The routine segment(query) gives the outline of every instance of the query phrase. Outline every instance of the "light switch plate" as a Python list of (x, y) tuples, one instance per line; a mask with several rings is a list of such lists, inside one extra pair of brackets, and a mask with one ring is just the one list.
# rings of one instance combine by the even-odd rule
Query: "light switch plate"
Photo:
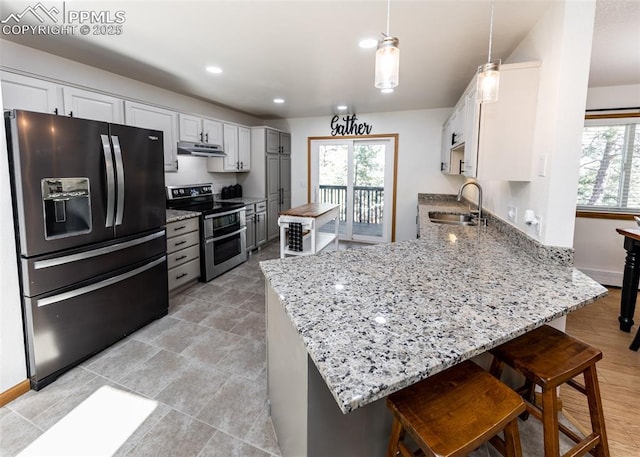
[(508, 207), (507, 205), (507, 216), (509, 221), (516, 223), (517, 221), (517, 207), (509, 205)]
[(547, 156), (546, 154), (542, 154), (538, 156), (538, 176), (541, 177), (545, 177), (546, 175), (547, 160)]

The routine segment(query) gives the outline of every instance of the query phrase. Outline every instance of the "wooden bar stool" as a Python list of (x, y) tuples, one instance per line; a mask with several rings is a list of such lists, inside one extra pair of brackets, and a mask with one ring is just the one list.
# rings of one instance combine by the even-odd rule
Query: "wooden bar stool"
[[(559, 446), (559, 431), (561, 431), (577, 444), (563, 456), (581, 456), (590, 451), (599, 457), (609, 457), (609, 452), (595, 363), (603, 357), (601, 351), (554, 328), (545, 325), (491, 350), (494, 358), (490, 372), (499, 379), (505, 363), (526, 377), (525, 385), (521, 392), (526, 394), (527, 411), (542, 421), (544, 432), (544, 448), (546, 457), (556, 457), (560, 455)], [(558, 421), (557, 387), (565, 383), (587, 396), (592, 428), (592, 433), (585, 438), (579, 436)], [(535, 406), (534, 389), (537, 384), (542, 390), (542, 407)], [(583, 373), (585, 385), (581, 385), (572, 378)]]
[[(521, 447), (518, 432), (517, 418), (526, 408), (522, 399), (511, 389), (471, 361), (466, 361), (393, 394), (387, 398), (387, 405), (394, 416), (387, 457), (399, 455), (406, 457), (424, 454), (412, 454), (404, 440), (407, 432), (426, 456), (464, 456), (489, 440), (505, 457), (521, 457)], [(504, 430), (504, 440), (495, 435)]]

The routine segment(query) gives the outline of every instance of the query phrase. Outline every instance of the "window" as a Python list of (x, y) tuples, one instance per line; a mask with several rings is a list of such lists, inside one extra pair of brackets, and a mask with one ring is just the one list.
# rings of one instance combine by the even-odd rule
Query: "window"
[(583, 132), (582, 151), (579, 176), (577, 205), (579, 210), (610, 212), (640, 212), (640, 113), (607, 115), (587, 115)]

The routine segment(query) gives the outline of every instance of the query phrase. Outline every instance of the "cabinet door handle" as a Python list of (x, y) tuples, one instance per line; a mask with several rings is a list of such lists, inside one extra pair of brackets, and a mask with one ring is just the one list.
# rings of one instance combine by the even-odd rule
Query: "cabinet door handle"
[(73, 117), (73, 111), (70, 111), (69, 113), (69, 117)]
[(187, 258), (187, 255), (181, 255), (181, 256), (176, 258), (176, 262), (177, 261)]
[(55, 108), (53, 112), (54, 112), (55, 115), (58, 115), (58, 108)]
[(176, 231), (181, 230), (186, 228), (186, 225), (182, 225), (184, 226), (177, 227), (173, 230)]
[(181, 278), (185, 276), (187, 276), (188, 273), (183, 273), (181, 274), (177, 276), (176, 275), (176, 280)]
[(209, 136), (208, 131), (205, 136), (205, 142), (207, 143), (209, 142), (208, 137)]
[(243, 169), (243, 163), (241, 160), (240, 165), (240, 169)]
[(203, 132), (200, 132), (200, 141), (203, 142)]
[(178, 246), (184, 244), (188, 243), (187, 242), (186, 240), (182, 240), (184, 241), (177, 242), (173, 245), (176, 246)]

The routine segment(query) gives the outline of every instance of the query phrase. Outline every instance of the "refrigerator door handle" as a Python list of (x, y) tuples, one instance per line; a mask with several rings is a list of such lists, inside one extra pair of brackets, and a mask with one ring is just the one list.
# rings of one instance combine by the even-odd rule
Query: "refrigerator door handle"
[(115, 203), (115, 183), (113, 159), (111, 151), (111, 147), (108, 136), (103, 134), (101, 137), (102, 144), (105, 162), (105, 169), (107, 185), (107, 201), (106, 208), (105, 227), (112, 227), (114, 223)]
[(111, 137), (113, 145), (116, 165), (116, 177), (118, 186), (115, 222), (116, 226), (122, 224), (124, 208), (124, 199), (125, 179), (121, 148), (119, 142), (119, 138), (115, 135)]
[(37, 300), (37, 307), (47, 306), (53, 304), (104, 288), (140, 274), (162, 263), (166, 262), (166, 255), (147, 264), (130, 271), (93, 284), (56, 295)]
[(156, 233), (132, 240), (84, 252), (51, 259), (36, 261), (33, 265), (34, 269), (37, 270), (62, 265), (103, 255), (122, 250), (135, 246), (146, 243), (155, 239), (165, 236), (165, 231), (163, 230)]

